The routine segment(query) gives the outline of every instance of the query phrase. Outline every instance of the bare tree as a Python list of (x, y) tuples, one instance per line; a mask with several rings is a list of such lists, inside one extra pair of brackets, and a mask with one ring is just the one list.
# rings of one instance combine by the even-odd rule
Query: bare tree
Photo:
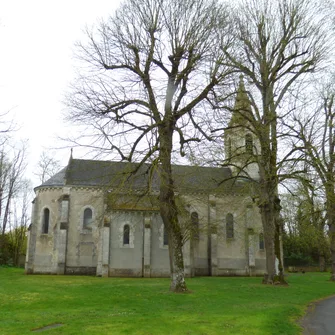
[(308, 171), (312, 171), (320, 180), (322, 187), (325, 200), (325, 204), (326, 218), (329, 229), (331, 254), (332, 260), (332, 271), (331, 280), (335, 281), (335, 81), (333, 76), (331, 81), (323, 85), (323, 88), (319, 97), (318, 105), (312, 113), (303, 117), (300, 115), (296, 115), (296, 122), (299, 126), (292, 129), (296, 138), (300, 140), (303, 144), (304, 152), (306, 159), (307, 167)]
[[(101, 22), (94, 31), (87, 30), (88, 44), (79, 44), (79, 58), (85, 62), (86, 69), (81, 67), (81, 74), (68, 99), (69, 112), (68, 119), (76, 123), (89, 124), (94, 127), (93, 139), (85, 143), (89, 146), (116, 153), (119, 159), (127, 161), (150, 162), (150, 176), (155, 171), (159, 173), (160, 181), (160, 213), (168, 233), (172, 291), (186, 291), (182, 250), (183, 242), (183, 234), (178, 216), (179, 212), (175, 197), (171, 164), (174, 148), (179, 147), (179, 152), (183, 156), (188, 145), (193, 142), (199, 142), (205, 134), (198, 124), (199, 116), (211, 110), (208, 100), (216, 87), (220, 85), (229, 74), (230, 69), (223, 65), (223, 54), (225, 39), (228, 35), (225, 9), (215, 0), (127, 0), (107, 22)], [(82, 132), (81, 140), (93, 134)]]
[(30, 181), (26, 180), (22, 180), (20, 184), (20, 188), (19, 193), (14, 200), (14, 204), (12, 208), (13, 215), (11, 215), (11, 219), (9, 221), (9, 232), (7, 233), (8, 239), (9, 248), (9, 253), (14, 265), (19, 267), (20, 263), (20, 256), (25, 254), (26, 250), (26, 246), (27, 242), (26, 237), (28, 226), (30, 220), (29, 215), (29, 201), (31, 197), (31, 191), (32, 189)]
[[(280, 169), (296, 148), (287, 150), (279, 159), (278, 152), (279, 141), (288, 135), (282, 128), (284, 122), (299, 101), (299, 94), (309, 79), (308, 75), (314, 73), (326, 63), (327, 56), (331, 54), (331, 24), (327, 15), (335, 10), (325, 10), (324, 3), (307, 0), (250, 0), (239, 2), (235, 11), (234, 21), (231, 30), (235, 40), (233, 47), (224, 49), (225, 55), (229, 61), (227, 64), (241, 73), (247, 82), (245, 92), (250, 102), (250, 108), (242, 109), (238, 111), (240, 118), (246, 120), (241, 127), (246, 127), (260, 145), (254, 147), (252, 156), (247, 163), (257, 163), (259, 170), (259, 180), (257, 201), (261, 214), (265, 240), (266, 258), (266, 266), (267, 272), (264, 278), (264, 283), (272, 283), (277, 280), (284, 282), (282, 260), (280, 254), (279, 234), (281, 229), (280, 211), (281, 207), (278, 192), (278, 186), (281, 180), (287, 176), (280, 176)], [(276, 276), (276, 257), (279, 261), (279, 276)]]
[(9, 148), (5, 153), (4, 149), (0, 154), (0, 252), (3, 256), (1, 261), (5, 262), (7, 252), (5, 243), (6, 241), (5, 235), (9, 225), (12, 202), (17, 195), (20, 189), (23, 176), (26, 167), (25, 150), (24, 144), (20, 149), (13, 148)]
[(1, 227), (1, 233), (4, 234), (6, 230), (10, 211), (11, 201), (18, 191), (20, 187), (20, 183), (24, 173), (26, 166), (25, 151), (24, 147), (14, 151), (14, 155), (10, 156), (10, 155), (3, 152), (1, 153), (0, 170), (0, 176), (1, 180), (0, 189), (0, 215), (2, 224)]
[(324, 202), (324, 193), (316, 175), (310, 173), (299, 179), (291, 189), (292, 193), (281, 195), (282, 214), (285, 226), (284, 242), (284, 253), (288, 256), (295, 255), (296, 259), (310, 259), (318, 260), (320, 271), (326, 271), (326, 263), (329, 259), (330, 254), (329, 245), (329, 239), (327, 235)]
[(48, 179), (52, 177), (55, 174), (61, 169), (61, 165), (59, 161), (54, 158), (51, 153), (46, 153), (48, 152), (43, 151), (40, 156), (39, 160), (36, 167), (36, 172), (33, 173), (39, 178), (39, 179), (41, 183), (43, 183)]
[(9, 111), (1, 113), (0, 114), (0, 146), (4, 146), (9, 139), (10, 139), (13, 132), (17, 131), (19, 127), (16, 123), (12, 118), (11, 111), (10, 109)]

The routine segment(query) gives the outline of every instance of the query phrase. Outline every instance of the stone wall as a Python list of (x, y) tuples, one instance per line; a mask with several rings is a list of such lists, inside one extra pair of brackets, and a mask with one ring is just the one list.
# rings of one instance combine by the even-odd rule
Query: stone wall
[[(95, 188), (79, 188), (61, 187), (38, 190), (33, 210), (32, 223), (28, 238), (29, 249), (26, 260), (26, 273), (91, 274), (102, 276), (153, 277), (169, 277), (169, 259), (168, 246), (164, 244), (164, 228), (162, 220), (157, 210), (139, 209), (134, 208), (130, 210), (112, 208), (106, 209), (103, 191)], [(195, 212), (197, 230), (190, 233), (190, 238), (184, 247), (185, 271), (187, 276), (202, 275), (222, 276), (227, 275), (252, 275), (263, 274), (265, 267), (265, 252), (259, 248), (259, 234), (262, 230), (258, 209), (248, 196), (236, 195), (212, 196), (200, 194), (188, 194), (179, 198), (184, 209), (180, 221), (183, 226), (192, 225), (190, 218)], [(43, 212), (46, 207), (50, 210), (49, 228), (47, 233), (43, 233)], [(228, 212), (232, 215), (234, 224), (232, 237), (227, 236), (226, 223)], [(92, 219), (89, 225), (84, 225), (84, 212), (88, 207), (92, 213)], [(123, 238), (125, 226), (129, 227), (129, 240), (125, 244)]]
[[(66, 273), (69, 274), (74, 273), (91, 274), (95, 274), (98, 262), (99, 244), (99, 238), (100, 230), (103, 225), (104, 215), (104, 208), (103, 191), (98, 189), (90, 188), (72, 188), (70, 191), (70, 202), (69, 217), (68, 234), (66, 258)], [(87, 207), (92, 210), (92, 223), (86, 228), (84, 224), (84, 212)]]

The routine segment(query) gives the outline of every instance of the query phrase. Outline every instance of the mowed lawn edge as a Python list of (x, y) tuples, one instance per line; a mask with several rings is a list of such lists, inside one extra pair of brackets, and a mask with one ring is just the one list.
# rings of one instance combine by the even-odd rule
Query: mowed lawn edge
[(287, 278), (289, 287), (261, 285), (261, 278), (247, 277), (199, 277), (187, 279), (187, 284), (191, 292), (186, 294), (177, 294), (169, 292), (169, 278), (104, 278), (81, 276), (25, 275), (23, 269), (7, 268), (0, 268), (0, 335), (29, 334), (46, 326), (52, 326), (43, 330), (42, 334), (204, 334), (301, 334), (301, 328), (298, 321), (304, 314), (310, 302), (335, 294), (335, 283), (329, 281), (329, 273), (290, 274)]

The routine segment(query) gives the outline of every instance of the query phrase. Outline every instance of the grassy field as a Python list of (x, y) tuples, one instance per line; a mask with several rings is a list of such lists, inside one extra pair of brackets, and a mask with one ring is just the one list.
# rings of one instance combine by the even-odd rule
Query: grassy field
[(329, 281), (329, 274), (314, 273), (310, 274), (293, 274), (288, 277), (289, 287), (263, 286), (260, 278), (215, 278), (201, 277), (187, 280), (188, 287), (193, 292), (186, 294), (173, 294), (168, 291), (169, 279), (154, 279), (104, 278), (77, 276), (43, 276), (37, 275), (25, 276), (22, 269), (0, 268), (0, 334), (10, 335), (15, 334), (34, 334), (33, 330), (52, 324), (62, 324), (61, 327), (44, 330), (41, 334), (187, 334), (286, 334), (300, 334), (300, 327), (294, 322), (303, 315), (309, 302), (335, 293), (335, 284)]

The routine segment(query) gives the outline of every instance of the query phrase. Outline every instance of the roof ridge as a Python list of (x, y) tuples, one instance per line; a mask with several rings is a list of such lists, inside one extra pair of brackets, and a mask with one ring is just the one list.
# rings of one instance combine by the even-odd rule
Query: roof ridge
[[(110, 160), (104, 160), (98, 159), (100, 160), (92, 159), (78, 159), (73, 158), (72, 161), (79, 161), (94, 162), (98, 163), (101, 162), (105, 163), (122, 164), (141, 164), (140, 162), (130, 162), (126, 161)], [(179, 164), (172, 163), (172, 166), (183, 167), (195, 168), (195, 167), (199, 168), (212, 169), (230, 169), (229, 167), (225, 166), (213, 166), (199, 165)], [(142, 164), (144, 165), (150, 165), (150, 163), (146, 162)]]

